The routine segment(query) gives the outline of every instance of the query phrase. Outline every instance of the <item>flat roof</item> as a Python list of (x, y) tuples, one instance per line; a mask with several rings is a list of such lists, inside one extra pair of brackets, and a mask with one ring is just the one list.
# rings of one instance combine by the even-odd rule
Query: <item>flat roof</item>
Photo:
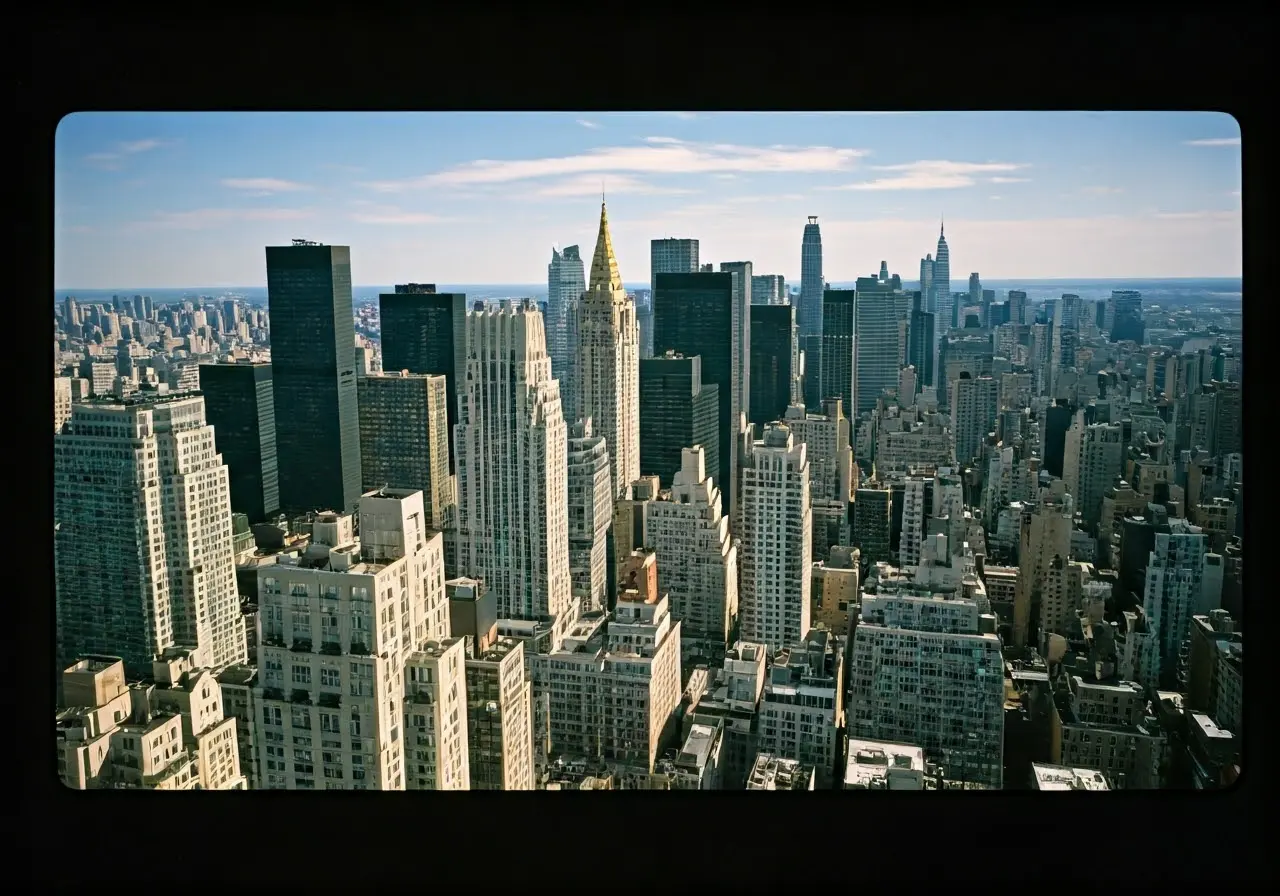
[(915, 745), (868, 739), (849, 739), (848, 744), (845, 779), (846, 785), (865, 785), (885, 779), (891, 770), (919, 772), (922, 776), (926, 768), (923, 748)]
[(1091, 791), (1108, 791), (1110, 788), (1103, 774), (1099, 770), (1032, 762), (1032, 769), (1039, 790), (1056, 791), (1086, 790)]

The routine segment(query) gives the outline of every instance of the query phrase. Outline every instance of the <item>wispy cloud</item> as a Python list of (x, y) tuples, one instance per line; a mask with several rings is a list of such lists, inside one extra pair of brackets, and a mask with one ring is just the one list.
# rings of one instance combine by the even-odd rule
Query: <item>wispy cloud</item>
[(1124, 192), (1123, 188), (1107, 186), (1089, 186), (1081, 188), (1081, 192), (1094, 195), (1110, 195), (1119, 194)]
[(585, 119), (577, 119), (576, 123), (582, 127), (593, 130), (598, 129), (602, 126), (601, 125), (593, 121)]
[(1184, 145), (1200, 147), (1240, 146), (1242, 140), (1238, 137), (1229, 137), (1227, 138), (1211, 138), (1186, 141)]
[(620, 194), (664, 194), (668, 195), (687, 194), (695, 191), (685, 189), (667, 188), (647, 182), (642, 179), (629, 175), (613, 175), (602, 177), (596, 175), (584, 174), (558, 181), (523, 195), (518, 198), (558, 198)]
[(995, 176), (987, 179), (988, 182), (994, 184), (1009, 184), (1030, 182), (1030, 178), (1001, 176)]
[(827, 188), (831, 190), (920, 190), (953, 189), (973, 186), (978, 182), (974, 176), (991, 172), (1012, 171), (1029, 167), (1025, 164), (996, 162), (975, 163), (938, 160), (925, 160), (905, 164), (873, 166), (874, 170), (896, 173), (892, 176)]
[(192, 230), (201, 230), (224, 226), (232, 223), (254, 221), (278, 221), (301, 220), (312, 216), (313, 212), (309, 209), (274, 208), (268, 209), (248, 209), (204, 208), (179, 212), (156, 212), (151, 219), (134, 223), (134, 228), (166, 228)]
[(149, 151), (165, 145), (166, 141), (154, 138), (147, 138), (138, 140), (121, 142), (116, 144), (111, 151), (97, 152), (85, 156), (85, 161), (93, 166), (110, 170), (118, 170), (122, 167), (126, 157)]
[(676, 175), (731, 173), (815, 173), (848, 170), (867, 152), (863, 150), (822, 146), (785, 146), (755, 147), (726, 144), (689, 143), (671, 138), (649, 138), (644, 145), (599, 148), (579, 155), (533, 159), (507, 160), (480, 160), (425, 176), (406, 180), (373, 182), (366, 185), (380, 193), (437, 187), (465, 187), (543, 178), (605, 173)]
[(1195, 211), (1160, 213), (1155, 214), (1156, 218), (1167, 220), (1227, 221), (1239, 219), (1240, 215), (1239, 211), (1227, 210), (1201, 210)]
[(1000, 201), (1003, 197), (999, 195), (992, 195), (988, 197), (990, 201)]
[(312, 190), (311, 186), (307, 184), (274, 178), (261, 177), (259, 178), (234, 178), (222, 179), (221, 184), (225, 187), (240, 190), (253, 191), (255, 195), (268, 195), (278, 192), (290, 192)]
[(360, 210), (351, 215), (351, 219), (357, 223), (375, 225), (418, 225), (440, 223), (448, 219), (430, 213), (407, 211), (393, 205), (381, 205), (362, 200), (358, 200), (351, 203)]

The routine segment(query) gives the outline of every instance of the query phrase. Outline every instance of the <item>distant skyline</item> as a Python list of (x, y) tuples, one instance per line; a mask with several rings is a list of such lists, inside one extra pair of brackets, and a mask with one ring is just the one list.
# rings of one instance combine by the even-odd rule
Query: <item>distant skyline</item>
[(913, 281), (945, 215), (954, 282), (977, 270), (986, 279), (1240, 277), (1242, 266), (1240, 131), (1234, 119), (1224, 113), (662, 113), (77, 113), (59, 123), (55, 151), (55, 287), (62, 289), (265, 286), (265, 248), (297, 237), (350, 246), (356, 284), (407, 282), (525, 284), (543, 281), (553, 245), (593, 248), (603, 186), (621, 273), (628, 284), (647, 281), (651, 238), (697, 237), (704, 261), (751, 260), (758, 273), (780, 273), (798, 287), (801, 237), (806, 215), (818, 215), (824, 243), (824, 274), (832, 282), (876, 273), (881, 262)]

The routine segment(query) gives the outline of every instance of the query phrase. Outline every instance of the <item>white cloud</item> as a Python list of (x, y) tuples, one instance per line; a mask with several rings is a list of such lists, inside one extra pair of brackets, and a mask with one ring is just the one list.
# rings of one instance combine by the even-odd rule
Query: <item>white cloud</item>
[(1231, 191), (1228, 195), (1239, 198), (1241, 195), (1241, 191), (1237, 190), (1235, 191)]
[(297, 182), (273, 178), (264, 177), (260, 178), (234, 178), (224, 179), (220, 182), (225, 187), (242, 190), (254, 191), (254, 195), (267, 195), (277, 192), (284, 192), (305, 191), (313, 188), (309, 185)]
[(351, 203), (361, 210), (351, 215), (351, 219), (357, 223), (376, 225), (416, 225), (440, 223), (449, 219), (428, 213), (407, 211), (395, 206), (377, 204), (363, 200), (356, 200)]
[(199, 230), (222, 226), (235, 222), (252, 221), (276, 221), (299, 220), (311, 217), (313, 213), (308, 209), (275, 208), (269, 209), (244, 209), (206, 208), (180, 212), (156, 212), (153, 219), (136, 223), (134, 227)]
[(1023, 183), (1030, 182), (1030, 178), (1000, 176), (995, 176), (987, 179), (989, 183), (996, 184), (1004, 184)]
[(541, 178), (610, 173), (677, 175), (731, 173), (815, 173), (848, 170), (866, 151), (825, 146), (798, 147), (790, 146), (752, 147), (739, 145), (690, 143), (669, 138), (650, 138), (645, 145), (598, 148), (579, 155), (547, 158), (508, 160), (479, 160), (437, 173), (407, 180), (374, 182), (366, 185), (380, 193), (437, 187), (461, 187), (504, 183)]
[(148, 151), (166, 145), (166, 141), (153, 138), (148, 138), (117, 143), (112, 151), (93, 153), (85, 156), (85, 161), (91, 165), (108, 170), (120, 170), (125, 157)]
[(585, 119), (577, 119), (576, 123), (585, 128), (594, 130), (602, 127), (598, 123)]
[(1157, 213), (1154, 217), (1166, 220), (1187, 220), (1220, 221), (1237, 220), (1240, 216), (1239, 211), (1225, 210), (1204, 210), (1200, 211), (1175, 212), (1167, 213)]
[(585, 174), (552, 183), (517, 197), (529, 199), (579, 197), (583, 196), (625, 194), (687, 194), (695, 191), (684, 189), (664, 188), (647, 182), (634, 176), (613, 174), (607, 177)]
[(1185, 145), (1191, 146), (1204, 147), (1240, 146), (1241, 140), (1238, 136), (1231, 138), (1210, 138), (1185, 141)]
[(905, 164), (874, 166), (874, 170), (893, 172), (899, 172), (893, 176), (828, 188), (834, 190), (925, 190), (962, 188), (972, 186), (977, 182), (974, 176), (990, 172), (1015, 171), (1029, 166), (1025, 164), (996, 162), (974, 163), (939, 160), (925, 160)]
[(162, 145), (162, 141), (155, 139), (144, 139), (135, 141), (122, 143), (119, 146), (120, 151), (127, 154), (134, 154), (151, 150)]
[(1003, 197), (999, 195), (992, 195), (988, 197), (990, 201), (1000, 201)]
[(1096, 195), (1111, 195), (1123, 193), (1123, 188), (1112, 187), (1108, 186), (1090, 186), (1081, 188), (1081, 192)]

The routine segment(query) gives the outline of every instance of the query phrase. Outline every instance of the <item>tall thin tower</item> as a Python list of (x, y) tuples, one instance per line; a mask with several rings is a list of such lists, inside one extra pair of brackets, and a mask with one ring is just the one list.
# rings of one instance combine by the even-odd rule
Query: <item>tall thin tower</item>
[(933, 264), (932, 286), (933, 297), (928, 310), (935, 313), (936, 332), (939, 336), (951, 327), (953, 301), (950, 283), (949, 247), (945, 239), (945, 222), (940, 225), (940, 232)]
[(482, 579), (495, 598), (499, 615), (507, 619), (555, 616), (563, 623), (572, 604), (568, 553), (566, 428), (560, 403), (559, 384), (552, 378), (542, 315), (532, 301), (508, 302), (468, 313), (466, 386), (460, 398), (460, 421), (454, 433), (458, 452), (458, 564), (461, 574)]
[(630, 484), (640, 477), (639, 450), (639, 336), (635, 305), (623, 287), (609, 232), (606, 206), (602, 203), (597, 243), (591, 266), (588, 287), (577, 307), (577, 337), (575, 375), (577, 394), (574, 411), (578, 419), (592, 418), (592, 432), (604, 437), (611, 459), (611, 492), (615, 498), (625, 498)]
[(821, 369), (821, 345), (823, 330), (823, 292), (824, 288), (821, 235), (817, 217), (810, 215), (804, 229), (801, 250), (801, 288), (797, 318), (800, 347), (805, 352), (804, 397), (806, 405), (812, 408), (820, 407), (822, 398), (820, 385)]
[(562, 252), (554, 249), (552, 259), (548, 267), (548, 297), (546, 321), (548, 350), (552, 363), (552, 374), (561, 384), (562, 400), (567, 422), (576, 419), (573, 403), (575, 392), (572, 385), (574, 355), (576, 344), (576, 323), (577, 305), (586, 288), (584, 269), (578, 246), (574, 245), (565, 248)]

